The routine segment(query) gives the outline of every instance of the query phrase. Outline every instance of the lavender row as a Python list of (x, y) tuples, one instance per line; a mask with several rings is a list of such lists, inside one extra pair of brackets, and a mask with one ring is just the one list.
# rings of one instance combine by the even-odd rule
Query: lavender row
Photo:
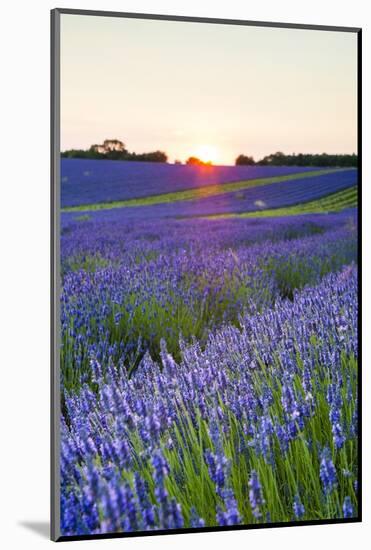
[[(281, 297), (292, 298), (294, 291), (308, 283), (317, 284), (324, 275), (356, 260), (357, 254), (355, 229), (351, 221), (341, 216), (333, 216), (322, 225), (299, 220), (280, 222), (272, 226), (260, 224), (254, 234), (250, 220), (227, 222), (200, 221), (192, 225), (185, 222), (149, 224), (130, 230), (127, 225), (81, 223), (70, 226), (62, 241), (63, 286), (61, 308), (62, 340), (61, 361), (63, 378), (62, 382), (68, 389), (91, 381), (90, 357), (94, 355), (104, 365), (124, 359), (129, 371), (134, 370), (145, 352), (149, 350), (153, 357), (159, 357), (160, 340), (165, 337), (170, 352), (179, 358), (179, 333), (187, 340), (195, 337), (203, 343), (209, 331), (225, 323), (236, 323), (243, 308), (263, 310)], [(261, 239), (253, 244), (251, 240), (259, 234)]]
[(206, 166), (174, 165), (163, 163), (87, 160), (89, 159), (61, 159), (61, 201), (62, 207), (130, 199), (191, 189), (196, 189), (205, 185), (220, 184), (237, 181), (286, 175), (316, 170), (312, 167), (226, 166)]
[(119, 209), (123, 219), (141, 219), (171, 217), (204, 216), (218, 214), (250, 212), (299, 204), (303, 202), (308, 202), (339, 191), (355, 186), (357, 182), (357, 170), (352, 170), (301, 179), (269, 184), (238, 191), (222, 193), (217, 195), (190, 200), (168, 202), (161, 204), (130, 207), (123, 207)]
[(346, 225), (357, 226), (357, 209), (349, 209), (340, 213), (300, 215), (284, 217), (245, 219), (168, 219), (155, 220), (150, 216), (146, 220), (126, 221), (122, 208), (90, 212), (86, 216), (75, 212), (61, 213), (61, 243), (63, 259), (67, 259), (80, 255), (89, 255), (100, 252), (102, 256), (109, 258), (117, 257), (136, 248), (144, 254), (162, 247), (166, 250), (195, 246), (201, 248), (206, 246), (235, 247), (245, 246), (266, 241), (290, 239), (338, 228)]

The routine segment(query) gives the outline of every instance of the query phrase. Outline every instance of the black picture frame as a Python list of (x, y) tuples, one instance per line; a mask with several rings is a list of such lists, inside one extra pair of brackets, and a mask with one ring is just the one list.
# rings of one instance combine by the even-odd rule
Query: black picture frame
[[(362, 135), (362, 29), (358, 27), (351, 27), (288, 23), (180, 16), (77, 9), (56, 8), (51, 11), (51, 190), (50, 224), (51, 232), (51, 285), (51, 363), (50, 380), (51, 402), (50, 435), (51, 445), (50, 530), (51, 540), (58, 542), (80, 540), (102, 539), (181, 534), (200, 532), (211, 532), (277, 528), (296, 526), (322, 525), (346, 523), (357, 523), (362, 521), (362, 337), (361, 329), (362, 315)], [(357, 517), (341, 519), (312, 520), (218, 527), (188, 528), (180, 529), (68, 536), (61, 536), (60, 531), (60, 481), (59, 468), (60, 446), (59, 428), (60, 416), (60, 382), (59, 359), (60, 335), (60, 309), (59, 305), (60, 291), (60, 198), (60, 18), (62, 14), (168, 21), (176, 21), (209, 24), (294, 29), (353, 33), (357, 34), (357, 137), (358, 171), (358, 299), (359, 303), (358, 324), (359, 345), (358, 382), (358, 421), (359, 425), (358, 444), (358, 495), (359, 505)]]

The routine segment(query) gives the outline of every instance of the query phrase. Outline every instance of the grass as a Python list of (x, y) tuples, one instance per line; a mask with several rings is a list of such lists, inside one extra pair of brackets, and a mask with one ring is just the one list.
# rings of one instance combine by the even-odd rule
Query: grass
[(236, 182), (204, 186), (200, 188), (174, 192), (124, 200), (89, 204), (61, 208), (63, 212), (93, 211), (125, 207), (131, 207), (162, 204), (172, 202), (185, 201), (209, 197), (222, 194), (233, 191), (237, 191), (259, 186), (293, 180), (302, 179), (310, 177), (324, 175), (341, 171), (345, 169), (326, 169), (267, 178), (261, 178)]
[(69, 271), (76, 271), (83, 270), (87, 272), (94, 272), (98, 269), (100, 269), (111, 266), (110, 261), (105, 258), (98, 252), (94, 255), (88, 255), (80, 254), (75, 256), (71, 256), (61, 262), (61, 267), (62, 275)]
[(317, 200), (282, 208), (270, 209), (251, 212), (237, 213), (229, 213), (212, 215), (203, 217), (209, 219), (244, 218), (269, 217), (274, 217), (296, 215), (305, 214), (338, 212), (346, 208), (356, 207), (358, 202), (357, 199), (357, 185), (345, 190), (330, 194)]

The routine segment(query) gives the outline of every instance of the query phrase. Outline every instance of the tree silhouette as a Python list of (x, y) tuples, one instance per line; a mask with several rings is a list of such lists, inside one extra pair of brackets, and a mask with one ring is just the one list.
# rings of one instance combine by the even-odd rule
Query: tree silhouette
[(253, 165), (255, 164), (254, 157), (241, 154), (236, 158), (235, 163), (237, 165)]
[(199, 157), (191, 156), (186, 160), (186, 164), (189, 165), (206, 166), (210, 166), (212, 165), (211, 161), (205, 162), (198, 158)]

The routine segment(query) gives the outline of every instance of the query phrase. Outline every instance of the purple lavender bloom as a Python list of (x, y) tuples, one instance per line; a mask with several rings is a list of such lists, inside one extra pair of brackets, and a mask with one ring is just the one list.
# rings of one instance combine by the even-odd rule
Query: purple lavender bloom
[(212, 453), (208, 448), (205, 452), (204, 456), (209, 470), (209, 474), (216, 486), (216, 491), (220, 496), (226, 485), (230, 470), (230, 462), (226, 457), (223, 450), (222, 440), (217, 422), (214, 418), (210, 424), (209, 433), (215, 448), (215, 453)]
[(304, 516), (305, 512), (305, 508), (300, 499), (299, 495), (297, 494), (294, 499), (293, 506), (294, 514), (297, 519), (301, 519)]
[(135, 489), (143, 521), (143, 530), (153, 529), (155, 526), (155, 516), (154, 507), (151, 503), (148, 496), (148, 483), (143, 480), (136, 471), (134, 478)]
[(334, 444), (335, 446), (338, 450), (342, 448), (346, 440), (345, 436), (344, 436), (342, 428), (340, 424), (336, 423), (332, 425), (332, 431)]
[(105, 532), (116, 531), (120, 530), (121, 526), (121, 511), (119, 505), (119, 492), (118, 488), (110, 484), (108, 484), (103, 487), (101, 497), (101, 503), (103, 515), (104, 519), (102, 523), (102, 531)]
[(171, 506), (172, 524), (172, 528), (176, 529), (180, 529), (184, 527), (184, 521), (180, 504), (176, 502), (175, 498), (171, 499), (171, 503), (170, 508)]
[(322, 483), (323, 489), (326, 495), (330, 495), (337, 485), (337, 476), (335, 467), (332, 460), (330, 451), (327, 447), (323, 449), (320, 458), (320, 478)]
[(350, 518), (354, 516), (354, 510), (352, 505), (351, 500), (349, 496), (346, 496), (344, 500), (342, 509), (343, 511), (343, 517), (346, 518)]
[(262, 516), (261, 508), (265, 502), (262, 493), (262, 489), (257, 472), (254, 469), (251, 473), (249, 484), (249, 497), (250, 503), (254, 517), (257, 519), (261, 518)]
[(191, 514), (190, 523), (192, 528), (202, 528), (205, 526), (205, 522), (204, 519), (199, 516), (194, 506), (191, 509)]
[(101, 366), (97, 360), (97, 359), (93, 357), (90, 361), (90, 365), (92, 370), (92, 378), (93, 382), (98, 383), (101, 381), (102, 377), (102, 370)]
[(275, 426), (275, 433), (277, 437), (280, 446), (281, 452), (286, 453), (289, 447), (289, 443), (290, 439), (288, 434), (287, 429), (278, 422), (277, 422)]
[(61, 530), (63, 534), (75, 534), (79, 532), (79, 527), (81, 511), (78, 498), (72, 490), (67, 497), (62, 493), (61, 498)]
[(157, 449), (153, 454), (152, 460), (152, 464), (154, 471), (154, 479), (156, 483), (161, 484), (163, 483), (164, 479), (169, 473), (170, 469), (168, 463), (164, 457), (161, 450)]
[(205, 462), (207, 463), (210, 477), (214, 482), (216, 486), (216, 492), (220, 495), (225, 485), (229, 474), (230, 464), (227, 458), (221, 453), (217, 454), (213, 454), (210, 450), (205, 450)]
[(218, 525), (221, 526), (227, 526), (228, 524), (228, 520), (226, 512), (224, 511), (223, 510), (220, 505), (217, 505), (216, 513), (216, 517)]
[(356, 399), (354, 412), (352, 416), (352, 420), (350, 429), (350, 433), (352, 437), (356, 437), (358, 433), (358, 400)]
[(341, 416), (341, 412), (339, 408), (334, 405), (332, 405), (330, 409), (329, 417), (332, 424), (334, 424), (339, 423)]
[(223, 498), (226, 510), (224, 517), (227, 525), (236, 525), (241, 523), (241, 517), (238, 508), (237, 502), (231, 489), (226, 489), (223, 494)]
[(125, 532), (135, 531), (139, 529), (138, 520), (138, 514), (137, 507), (133, 492), (130, 486), (127, 482), (120, 490), (119, 498), (119, 502), (120, 508), (124, 511), (125, 517), (123, 526)]

